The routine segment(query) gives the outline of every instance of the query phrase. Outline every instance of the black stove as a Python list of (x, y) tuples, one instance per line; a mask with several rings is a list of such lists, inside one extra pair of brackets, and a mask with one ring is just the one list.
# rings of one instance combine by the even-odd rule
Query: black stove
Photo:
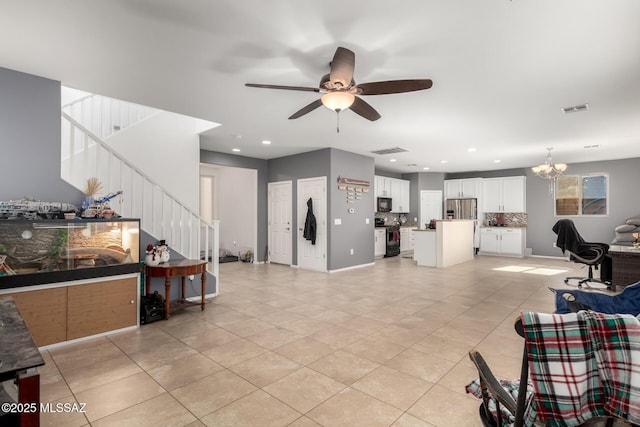
[(396, 256), (400, 254), (400, 228), (398, 225), (386, 226), (386, 252), (385, 257), (389, 257)]

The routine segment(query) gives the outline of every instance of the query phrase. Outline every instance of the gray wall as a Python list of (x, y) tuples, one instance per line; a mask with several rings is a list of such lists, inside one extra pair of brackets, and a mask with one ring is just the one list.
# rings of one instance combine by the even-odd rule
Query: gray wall
[(250, 169), (255, 169), (257, 173), (257, 246), (256, 261), (263, 261), (266, 257), (266, 251), (268, 239), (267, 232), (267, 221), (268, 217), (267, 212), (267, 193), (268, 173), (268, 161), (264, 160), (241, 156), (205, 150), (200, 150), (200, 159), (201, 163)]
[[(331, 164), (331, 149), (324, 149), (315, 151), (268, 160), (268, 182), (292, 181), (292, 224), (298, 224), (297, 211), (297, 184), (296, 180), (300, 179), (324, 176), (327, 176), (327, 186), (330, 187)], [(297, 265), (297, 246), (296, 233), (292, 233), (292, 261), (293, 265)], [(330, 190), (328, 187), (327, 196), (327, 221), (330, 221), (331, 203)], [(327, 248), (329, 255), (331, 252), (331, 242), (332, 236), (329, 225), (327, 225)], [(262, 214), (266, 217), (268, 213), (266, 208)], [(330, 268), (329, 261), (326, 266)]]
[[(373, 184), (373, 158), (331, 148), (273, 159), (267, 161), (209, 151), (201, 150), (201, 162), (217, 165), (257, 169), (258, 173), (258, 260), (264, 259), (268, 240), (268, 204), (267, 195), (269, 182), (292, 181), (292, 223), (297, 225), (297, 179), (327, 176), (327, 248), (328, 252), (327, 269), (332, 270), (373, 262), (373, 195), (373, 191), (363, 194), (363, 198), (353, 204), (346, 204), (346, 192), (337, 190), (337, 176), (366, 180)], [(292, 263), (297, 266), (297, 245), (296, 234), (292, 233)], [(334, 225), (334, 218), (342, 218), (342, 225)], [(347, 212), (348, 207), (355, 207), (354, 215)], [(365, 224), (365, 218), (369, 218), (369, 224)], [(354, 249), (354, 255), (350, 255), (350, 249)]]
[[(329, 271), (347, 267), (366, 264), (374, 262), (374, 213), (373, 206), (374, 162), (373, 158), (331, 148), (331, 173), (328, 179), (328, 192), (331, 203), (328, 215), (331, 240), (328, 265)], [(370, 183), (370, 193), (362, 193), (362, 199), (347, 204), (346, 191), (337, 190), (337, 177), (343, 177), (367, 181)], [(334, 225), (335, 218), (341, 218), (342, 225)], [(355, 209), (353, 214), (348, 213), (349, 208)], [(350, 249), (354, 249), (354, 254), (350, 255)], [(365, 224), (368, 217), (370, 224)]]
[(420, 219), (420, 191), (425, 190), (444, 191), (444, 173), (434, 172), (416, 172), (418, 173), (404, 174), (403, 173), (402, 178), (410, 181), (410, 211), (407, 217), (409, 221), (413, 221), (414, 217)]
[(3, 68), (0, 68), (0, 147), (5, 160), (0, 168), (0, 200), (4, 201), (20, 199), (25, 196), (44, 201), (60, 201), (72, 203), (80, 207), (83, 197), (83, 193), (60, 179), (60, 162), (61, 154), (60, 83), (55, 81)]
[[(576, 217), (571, 217), (582, 237), (588, 241), (610, 243), (615, 235), (614, 228), (624, 223), (627, 218), (640, 216), (640, 201), (638, 187), (640, 180), (640, 158), (619, 160), (569, 164), (566, 175), (576, 174), (605, 173), (609, 175), (609, 203), (608, 216)], [(540, 255), (561, 256), (561, 251), (551, 245), (556, 241), (556, 235), (550, 230), (559, 218), (554, 216), (553, 196), (549, 194), (549, 186), (547, 180), (537, 177), (527, 169), (527, 202), (528, 223), (527, 236), (527, 247), (532, 248), (533, 255)]]
[[(583, 238), (588, 241), (610, 243), (615, 236), (614, 229), (625, 222), (627, 218), (640, 216), (640, 199), (637, 195), (640, 181), (640, 158), (595, 162), (575, 163), (569, 164), (566, 175), (576, 174), (603, 173), (609, 174), (609, 212), (607, 216), (580, 217), (571, 217)], [(549, 190), (549, 181), (535, 176), (529, 168), (448, 174), (445, 179), (455, 179), (479, 177), (485, 178), (526, 175), (526, 208), (528, 219), (526, 248), (531, 248), (533, 255), (550, 256), (562, 256), (561, 251), (553, 246), (557, 237), (551, 230), (556, 221), (562, 217), (554, 217), (554, 199)]]

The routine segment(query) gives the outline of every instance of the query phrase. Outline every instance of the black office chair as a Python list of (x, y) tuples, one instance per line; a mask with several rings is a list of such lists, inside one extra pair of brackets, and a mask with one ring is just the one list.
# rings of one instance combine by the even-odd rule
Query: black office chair
[[(568, 219), (561, 219), (553, 226), (552, 230), (557, 236), (556, 246), (560, 248), (563, 253), (568, 252), (570, 260), (579, 263), (584, 264), (588, 266), (588, 277), (568, 277), (563, 281), (568, 285), (570, 280), (578, 280), (577, 288), (582, 288), (582, 284), (587, 284), (591, 282), (603, 284), (609, 289), (611, 288), (611, 266), (610, 268), (611, 259), (607, 256), (609, 245), (605, 243), (586, 242), (579, 234), (572, 220)], [(600, 271), (600, 279), (594, 278), (593, 273), (594, 268), (597, 270), (599, 266), (603, 267)]]

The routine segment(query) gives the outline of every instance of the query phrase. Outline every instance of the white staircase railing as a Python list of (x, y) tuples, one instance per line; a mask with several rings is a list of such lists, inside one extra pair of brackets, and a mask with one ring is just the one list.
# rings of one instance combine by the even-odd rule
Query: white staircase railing
[(99, 95), (91, 94), (68, 103), (62, 106), (62, 111), (67, 114), (100, 139), (104, 141), (113, 134), (153, 116), (160, 113), (161, 111), (150, 107), (110, 98)]
[[(123, 217), (140, 218), (142, 229), (156, 238), (166, 240), (171, 248), (189, 259), (211, 259), (206, 269), (219, 280), (219, 221), (207, 222), (202, 219), (128, 161), (124, 159), (96, 135), (68, 114), (62, 111), (62, 132), (61, 177), (79, 190), (84, 190), (89, 177), (96, 177), (101, 182), (105, 195), (122, 190), (123, 194), (110, 202), (115, 211)], [(219, 282), (215, 286), (217, 294)]]

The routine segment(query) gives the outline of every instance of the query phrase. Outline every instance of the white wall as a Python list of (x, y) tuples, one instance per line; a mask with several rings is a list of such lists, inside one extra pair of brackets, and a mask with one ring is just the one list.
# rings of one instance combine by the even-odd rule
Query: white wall
[(200, 160), (199, 133), (212, 127), (213, 123), (202, 120), (167, 112), (162, 112), (121, 132), (117, 132), (107, 139), (107, 143), (129, 161), (187, 207), (195, 212), (199, 212), (199, 168)]

